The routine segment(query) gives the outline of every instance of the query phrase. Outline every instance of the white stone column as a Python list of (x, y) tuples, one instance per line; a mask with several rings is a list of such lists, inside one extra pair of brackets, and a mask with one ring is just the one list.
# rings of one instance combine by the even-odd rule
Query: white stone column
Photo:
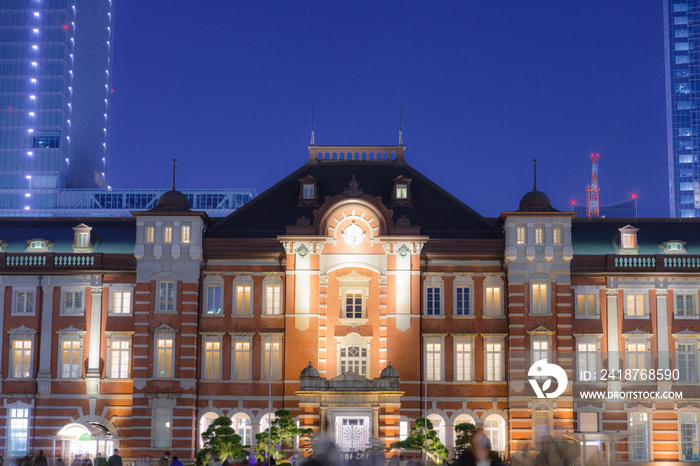
[(372, 406), (372, 432), (371, 437), (378, 439), (380, 438), (379, 419), (379, 411), (381, 409), (377, 406)]
[(618, 310), (617, 299), (618, 289), (606, 289), (607, 301), (607, 329), (608, 363), (608, 369), (611, 371), (616, 371), (620, 369), (619, 364), (620, 351), (619, 346)]
[(37, 389), (39, 393), (45, 395), (50, 393), (51, 383), (51, 366), (53, 345), (52, 344), (52, 333), (54, 291), (55, 287), (51, 286), (41, 286), (42, 295), (41, 324), (41, 332), (39, 336), (39, 345), (36, 345), (40, 348), (39, 363), (39, 368), (37, 376)]
[(88, 357), (87, 382), (87, 391), (88, 395), (95, 395), (99, 393), (99, 381), (100, 377), (99, 368), (100, 359), (101, 337), (102, 295), (103, 290), (101, 286), (91, 287), (91, 312), (89, 326), (89, 340)]
[(301, 242), (292, 252), (296, 254), (295, 261), (295, 278), (294, 282), (295, 286), (294, 294), (295, 304), (295, 327), (299, 330), (306, 330), (310, 324), (310, 315), (311, 273), (310, 269), (311, 267), (310, 260), (312, 244), (307, 245)]
[[(5, 286), (0, 286), (0, 351), (2, 351), (4, 342), (4, 332), (5, 309), (4, 307), (5, 299), (4, 299), (6, 288)], [(2, 366), (0, 363), (0, 383), (3, 377), (2, 370)], [(0, 384), (0, 394), (1, 392), (1, 386)]]
[(394, 243), (394, 253), (396, 256), (396, 294), (395, 292), (396, 300), (395, 307), (396, 317), (396, 327), (403, 332), (411, 326), (411, 283), (412, 279), (411, 270), (411, 260), (412, 254), (410, 250), (410, 244), (406, 244)]
[(670, 359), (669, 354), (670, 350), (669, 341), (668, 316), (667, 301), (667, 289), (656, 289), (657, 319), (657, 346), (658, 368), (661, 369), (670, 369)]

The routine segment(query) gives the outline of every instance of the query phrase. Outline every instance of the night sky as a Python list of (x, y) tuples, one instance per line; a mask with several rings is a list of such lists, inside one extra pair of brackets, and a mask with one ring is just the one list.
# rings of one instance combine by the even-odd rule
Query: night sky
[(663, 10), (662, 0), (513, 1), (371, 1), (227, 1), (121, 0), (116, 2), (110, 185), (116, 188), (169, 188), (171, 158), (178, 158), (178, 188), (255, 188), (260, 193), (307, 162), (312, 102), (316, 110), (316, 143), (320, 145), (392, 145), (398, 142), (399, 105), (403, 105), (403, 124), (406, 161), (481, 214), (489, 217), (518, 207), (519, 198), (532, 188), (532, 158), (538, 158), (538, 188), (549, 195), (557, 209), (568, 210), (572, 200), (585, 204), (585, 190), (590, 181), (590, 152), (600, 153), (601, 205), (638, 195), (640, 217), (669, 216), (664, 61)]

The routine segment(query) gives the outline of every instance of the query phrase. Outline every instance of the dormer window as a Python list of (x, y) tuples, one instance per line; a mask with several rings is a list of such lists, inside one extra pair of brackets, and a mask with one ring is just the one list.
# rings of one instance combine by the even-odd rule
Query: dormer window
[(636, 245), (636, 235), (632, 233), (624, 233), (622, 236), (622, 247), (623, 249), (627, 249), (634, 248)]
[(630, 225), (624, 227), (619, 229), (620, 233), (620, 239), (619, 254), (636, 254), (639, 248), (638, 246), (637, 235), (638, 229)]
[(73, 248), (74, 252), (85, 252), (90, 250), (92, 246), (91, 243), (91, 230), (92, 228), (84, 224), (81, 224), (73, 228), (74, 232), (74, 239)]
[(33, 252), (46, 252), (54, 244), (46, 240), (35, 238), (36, 239), (27, 240), (28, 245), (27, 250)]
[(300, 187), (299, 202), (300, 205), (310, 205), (316, 203), (318, 196), (318, 191), (317, 180), (312, 176), (308, 175), (298, 180), (302, 183)]
[(314, 184), (310, 183), (304, 183), (303, 186), (303, 191), (302, 198), (306, 200), (314, 199), (315, 195), (315, 188)]
[(669, 241), (661, 244), (664, 253), (673, 254), (681, 254), (686, 252), (685, 242), (677, 241)]
[(39, 249), (46, 249), (46, 242), (41, 240), (30, 241), (30, 249), (34, 250)]
[(410, 205), (411, 201), (411, 192), (410, 187), (411, 179), (410, 179), (402, 175), (397, 177), (393, 179), (394, 184), (392, 194), (392, 201), (394, 205), (401, 206), (405, 206)]

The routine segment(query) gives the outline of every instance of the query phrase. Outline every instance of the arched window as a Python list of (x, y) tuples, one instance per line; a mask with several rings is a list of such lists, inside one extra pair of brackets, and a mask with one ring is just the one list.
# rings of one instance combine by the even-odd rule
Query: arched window
[(436, 414), (428, 414), (428, 420), (433, 424), (433, 430), (435, 430), (440, 441), (444, 444), (445, 442), (445, 421), (440, 415)]
[(219, 418), (219, 414), (212, 412), (207, 412), (200, 418), (199, 427), (199, 442), (200, 448), (204, 448), (204, 444), (202, 439), (201, 434), (205, 432), (215, 419)]
[(273, 421), (274, 421), (276, 417), (274, 414), (266, 413), (261, 417), (260, 422), (260, 432), (264, 432), (265, 430), (269, 428), (271, 419)]
[(251, 422), (250, 418), (247, 414), (243, 413), (237, 413), (232, 418), (233, 422), (232, 426), (237, 434), (241, 436), (241, 441), (242, 445), (251, 445), (252, 443)]
[(338, 365), (340, 374), (351, 371), (364, 377), (369, 377), (369, 343), (362, 337), (356, 333), (352, 333), (338, 342)]
[(501, 452), (505, 451), (505, 421), (499, 414), (492, 414), (485, 419), (484, 426), (484, 431), (487, 437), (491, 440), (492, 450)]

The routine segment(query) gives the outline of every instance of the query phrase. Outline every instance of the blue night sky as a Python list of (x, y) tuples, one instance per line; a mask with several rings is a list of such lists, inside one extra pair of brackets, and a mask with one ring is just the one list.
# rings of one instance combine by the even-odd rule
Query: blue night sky
[(388, 145), (398, 143), (399, 103), (403, 106), (404, 140), (407, 162), (486, 217), (517, 208), (520, 197), (532, 188), (532, 158), (538, 158), (538, 188), (548, 194), (558, 209), (568, 209), (572, 200), (585, 204), (585, 188), (590, 182), (590, 152), (600, 153), (601, 205), (621, 200), (638, 193), (640, 217), (669, 216), (662, 1), (559, 0), (475, 2), (237, 1), (130, 0), (116, 2), (110, 185), (121, 188), (170, 187), (170, 158), (178, 158), (178, 188), (254, 188), (261, 192), (307, 162), (312, 102), (316, 109), (316, 142), (320, 145)]

